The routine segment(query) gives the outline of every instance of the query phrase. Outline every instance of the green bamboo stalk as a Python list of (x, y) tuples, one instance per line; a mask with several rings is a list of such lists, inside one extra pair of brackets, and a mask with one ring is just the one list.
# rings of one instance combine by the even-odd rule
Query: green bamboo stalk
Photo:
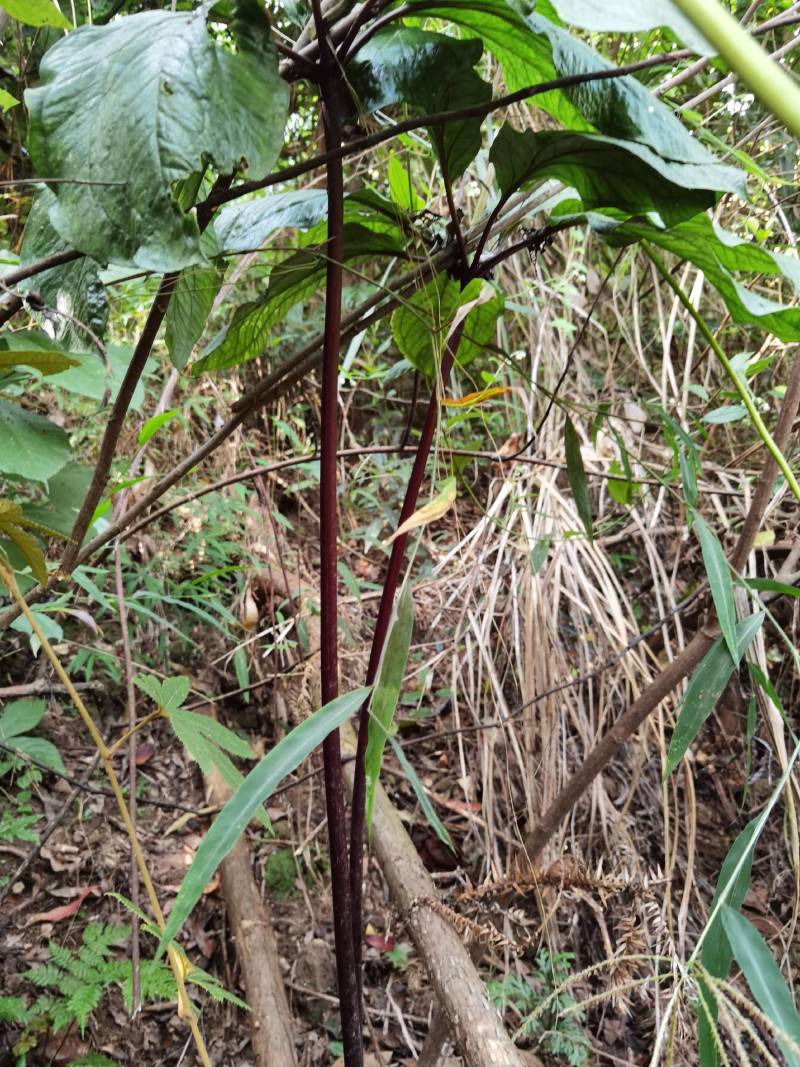
[(775, 460), (796, 498), (800, 501), (800, 485), (788, 462), (761, 418), (747, 384), (739, 375), (705, 321), (693, 305), (684, 291), (674, 278), (659, 255), (647, 241), (641, 241), (642, 247), (660, 274), (696, 323), (697, 327), (717, 357), (741, 399), (749, 415), (756, 432)]
[(800, 136), (800, 88), (795, 81), (736, 20), (717, 0), (675, 0), (676, 4), (713, 46), (735, 74), (743, 80), (756, 96), (787, 128), (794, 136)]

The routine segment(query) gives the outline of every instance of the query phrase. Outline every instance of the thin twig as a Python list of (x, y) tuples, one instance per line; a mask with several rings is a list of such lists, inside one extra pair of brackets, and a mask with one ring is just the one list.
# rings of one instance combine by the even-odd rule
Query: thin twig
[[(137, 733), (136, 728), (136, 694), (133, 678), (133, 671), (121, 561), (121, 541), (115, 543), (115, 584), (123, 653), (127, 700), (129, 737), (128, 742), (129, 775), (128, 780), (130, 821), (135, 833), (137, 825), (136, 790), (137, 783), (136, 768)], [(131, 954), (132, 976), (132, 1000), (131, 1017), (135, 1018), (141, 1007), (140, 941), (139, 918), (134, 910), (132, 919)], [(139, 909), (139, 874), (133, 853), (130, 860), (130, 898), (135, 908)]]

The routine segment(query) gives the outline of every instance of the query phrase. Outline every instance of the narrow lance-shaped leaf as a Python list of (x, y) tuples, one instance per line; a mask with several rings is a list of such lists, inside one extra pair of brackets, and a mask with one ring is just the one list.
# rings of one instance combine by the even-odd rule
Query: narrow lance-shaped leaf
[[(723, 862), (710, 910), (712, 914), (721, 898), (730, 908), (739, 909), (750, 886), (756, 828), (760, 819), (756, 818), (738, 835)], [(701, 961), (704, 968), (711, 976), (722, 979), (727, 976), (733, 957), (731, 947), (723, 927), (720, 908), (710, 922), (703, 941)], [(701, 1008), (698, 1014), (699, 1048), (701, 1067), (715, 1067), (718, 1061), (716, 1045), (712, 1031), (712, 1023), (717, 1018), (717, 1008), (714, 996), (707, 983), (700, 982), (710, 1019)], [(738, 871), (732, 884), (737, 866)]]
[(22, 366), (26, 366), (38, 371), (45, 376), (62, 372), (71, 367), (79, 365), (78, 361), (57, 350), (51, 351), (44, 351), (36, 349), (28, 350), (21, 350), (17, 349), (10, 351), (0, 351), (0, 372)]
[(733, 660), (737, 661), (736, 618), (733, 585), (729, 567), (722, 546), (701, 515), (697, 514), (695, 518), (695, 524), (700, 542), (704, 565), (722, 633)]
[(664, 774), (665, 779), (673, 772), (715, 706), (738, 664), (760, 628), (765, 617), (764, 612), (758, 612), (739, 622), (736, 627), (736, 660), (732, 659), (725, 641), (721, 638), (713, 645), (693, 674), (682, 702), (679, 716), (669, 747)]
[(266, 801), (282, 778), (293, 771), (329, 734), (360, 708), (371, 692), (371, 687), (364, 687), (339, 697), (324, 706), (284, 737), (249, 773), (219, 814), (203, 840), (183, 881), (157, 950), (157, 956), (177, 933), (202, 894), (204, 888), (220, 863), (231, 850), (260, 805)]
[(413, 766), (406, 756), (397, 738), (390, 734), (389, 739), (399, 763), (412, 787), (427, 820), (439, 839), (452, 850), (453, 848), (452, 841), (448, 831), (438, 816), (434, 807), (422, 783)]
[(730, 907), (725, 906), (722, 910), (722, 923), (736, 959), (744, 974), (756, 1002), (775, 1028), (775, 1037), (789, 1067), (800, 1067), (800, 1019), (789, 989), (765, 941), (754, 927), (742, 914)]
[(383, 652), (379, 677), (374, 689), (370, 705), (370, 716), (368, 724), (368, 737), (365, 759), (366, 793), (366, 826), (370, 829), (375, 792), (379, 778), (387, 736), (392, 731), (392, 724), (406, 668), (413, 625), (413, 602), (409, 584), (404, 583)]
[(593, 540), (593, 527), (591, 502), (578, 434), (571, 419), (566, 415), (564, 433), (565, 455), (568, 477), (578, 513), (589, 541)]

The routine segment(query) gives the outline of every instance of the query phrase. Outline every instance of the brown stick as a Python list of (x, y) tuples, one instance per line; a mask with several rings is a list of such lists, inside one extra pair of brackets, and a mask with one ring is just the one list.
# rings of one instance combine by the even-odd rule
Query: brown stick
[[(376, 790), (371, 831), (372, 846), (380, 864), (396, 906), (407, 917), (408, 928), (429, 975), (439, 1004), (446, 1014), (466, 1067), (524, 1067), (524, 1060), (510, 1039), (497, 1012), (488, 999), (485, 986), (460, 935), (451, 924), (428, 903), (438, 898), (438, 893), (386, 792), (379, 784)], [(343, 749), (349, 754), (355, 753), (356, 737), (349, 723), (342, 731)], [(352, 790), (354, 767), (350, 762), (343, 768), (347, 785)]]
[[(252, 873), (250, 852), (246, 837), (242, 836), (220, 866), (221, 885), (238, 961), (241, 967), (247, 1002), (251, 1010), (251, 1041), (256, 1067), (293, 1067), (296, 1063), (292, 1021), (279, 964), (279, 954), (269, 907), (262, 898)], [(206, 779), (210, 803), (222, 805), (232, 793), (216, 772)]]
[[(599, 741), (579, 769), (569, 780), (525, 840), (525, 848), (528, 860), (534, 863), (564, 819), (591, 784), (654, 710), (699, 664), (718, 636), (718, 631), (703, 628), (697, 633), (686, 647), (654, 680)], [(772, 455), (768, 453), (754, 498), (730, 561), (731, 566), (737, 573), (744, 566), (763, 518), (778, 471), (778, 465)], [(780, 451), (785, 452), (789, 442), (793, 423), (800, 405), (800, 357), (796, 357), (790, 371), (787, 387), (774, 438)]]

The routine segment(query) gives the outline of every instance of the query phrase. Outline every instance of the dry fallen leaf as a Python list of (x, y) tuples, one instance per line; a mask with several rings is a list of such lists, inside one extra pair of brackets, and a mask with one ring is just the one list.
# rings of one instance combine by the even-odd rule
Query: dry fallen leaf
[(43, 922), (58, 922), (71, 917), (77, 913), (87, 896), (91, 894), (100, 896), (101, 890), (100, 884), (89, 886), (81, 889), (75, 899), (70, 903), (43, 913), (36, 913), (27, 917), (26, 925)]
[(437, 496), (415, 512), (399, 526), (395, 532), (382, 543), (388, 547), (400, 536), (439, 519), (446, 513), (455, 501), (457, 494), (457, 483), (455, 478), (451, 477), (442, 483), (442, 487)]

